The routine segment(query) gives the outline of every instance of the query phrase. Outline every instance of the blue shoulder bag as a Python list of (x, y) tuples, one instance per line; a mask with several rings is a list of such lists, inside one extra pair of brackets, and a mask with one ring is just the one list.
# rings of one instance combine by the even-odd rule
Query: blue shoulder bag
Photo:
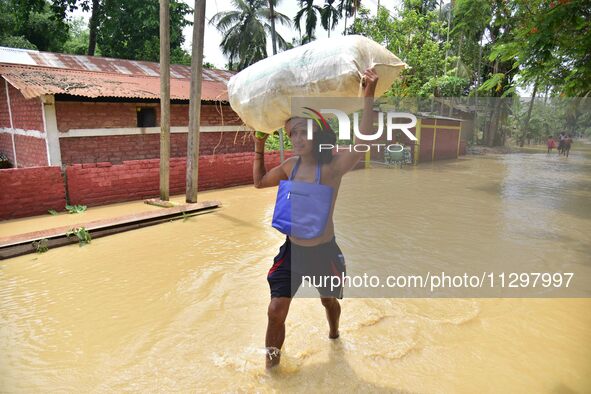
[(317, 164), (315, 183), (297, 181), (293, 180), (301, 162), (300, 157), (292, 170), (289, 180), (281, 180), (278, 189), (273, 217), (272, 226), (282, 233), (291, 236), (304, 239), (310, 239), (318, 237), (324, 232), (332, 205), (333, 188), (326, 185), (320, 184), (320, 163)]

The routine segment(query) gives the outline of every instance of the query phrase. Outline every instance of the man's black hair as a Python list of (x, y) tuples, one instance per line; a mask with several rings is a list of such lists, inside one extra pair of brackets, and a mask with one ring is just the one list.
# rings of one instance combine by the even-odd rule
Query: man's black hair
[(320, 144), (326, 144), (335, 145), (337, 140), (335, 133), (329, 125), (325, 127), (317, 127), (315, 132), (313, 133), (313, 137), (314, 153), (318, 161), (322, 164), (331, 163), (333, 154), (332, 149), (324, 149), (320, 152)]
[[(320, 152), (320, 144), (328, 144), (335, 145), (337, 140), (335, 132), (332, 129), (328, 123), (325, 128), (325, 126), (321, 126), (313, 120), (313, 140), (312, 138), (314, 154), (317, 160), (322, 164), (330, 163), (332, 160), (332, 149), (324, 149)], [(293, 117), (287, 120), (285, 124), (287, 128), (287, 123), (291, 120), (298, 117)], [(303, 117), (299, 117), (300, 118), (306, 120), (310, 118)]]

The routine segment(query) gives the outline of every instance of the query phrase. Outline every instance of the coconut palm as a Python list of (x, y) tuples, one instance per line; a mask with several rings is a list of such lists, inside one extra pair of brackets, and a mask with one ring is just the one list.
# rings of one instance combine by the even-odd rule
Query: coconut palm
[(361, 0), (341, 0), (338, 6), (338, 11), (342, 16), (343, 14), (345, 19), (344, 22), (344, 28), (343, 35), (346, 35), (347, 27), (347, 19), (350, 17), (356, 17), (357, 11), (360, 6)]
[[(209, 23), (213, 25), (222, 33), (223, 37), (220, 46), (222, 52), (228, 59), (228, 68), (237, 70), (241, 70), (267, 57), (267, 35), (272, 35), (271, 15), (274, 15), (274, 21), (286, 26), (292, 26), (289, 17), (276, 11), (272, 13), (269, 7), (268, 0), (231, 0), (235, 10), (219, 12), (212, 17)], [(277, 46), (281, 50), (287, 49), (288, 45), (282, 36), (276, 33)], [(272, 0), (276, 6), (278, 0)]]
[(296, 27), (301, 36), (302, 31), (301, 26), (301, 19), (305, 14), (305, 27), (304, 31), (305, 33), (304, 37), (308, 37), (308, 42), (315, 39), (314, 33), (316, 28), (318, 19), (318, 15), (321, 15), (322, 8), (318, 6), (313, 4), (314, 0), (298, 0), (299, 2), (300, 9), (294, 18), (294, 22)]
[(334, 6), (335, 0), (325, 0), (325, 4), (321, 11), (321, 24), (326, 31), (327, 29), (328, 37), (330, 37), (330, 31), (333, 30), (341, 16), (341, 14), (338, 9)]

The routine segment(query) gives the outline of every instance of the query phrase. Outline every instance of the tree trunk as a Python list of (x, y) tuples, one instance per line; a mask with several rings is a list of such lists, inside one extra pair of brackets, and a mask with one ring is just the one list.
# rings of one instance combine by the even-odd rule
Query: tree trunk
[(494, 141), (497, 133), (499, 118), (500, 117), (499, 113), (500, 99), (495, 97), (495, 104), (492, 111), (491, 115), (491, 119), (489, 123), (486, 138), (485, 144), (490, 147), (494, 146)]
[(160, 199), (164, 201), (169, 201), (169, 173), (170, 151), (170, 13), (169, 0), (160, 0), (160, 102), (161, 106), (160, 135)]
[(98, 20), (100, 9), (100, 0), (92, 0), (92, 10), (91, 17), (89, 21), (89, 42), (87, 54), (90, 56), (94, 56), (96, 48), (96, 38), (98, 26)]
[[(528, 110), (524, 124), (524, 130), (529, 136), (529, 122), (530, 120), (533, 107), (535, 98), (537, 93), (538, 85), (538, 80), (536, 79), (534, 86), (532, 97), (530, 101)], [(528, 136), (528, 144), (529, 146), (529, 141), (530, 139)]]
[(456, 64), (455, 76), (457, 77), (458, 75), (459, 68), (461, 56), (462, 50), (463, 39), (463, 35), (461, 36), (460, 37), (460, 41), (458, 51), (458, 58)]
[(479, 41), (479, 54), (477, 74), (476, 81), (476, 88), (474, 92), (474, 104), (475, 102), (474, 110), (475, 108), (474, 115), (474, 122), (475, 126), (474, 130), (476, 130), (476, 125), (477, 125), (479, 105), (478, 90), (480, 86), (481, 72), (482, 47), (482, 35)]
[[(446, 43), (446, 46), (449, 42), (450, 28), (450, 22), (452, 9), (450, 9), (448, 13), (448, 19)], [(444, 71), (443, 75), (445, 76), (447, 72), (447, 63), (448, 53), (448, 49), (446, 49), (445, 57), (444, 62)]]
[(272, 49), (273, 55), (277, 54), (277, 47), (276, 36), (275, 21), (274, 6), (273, 1), (275, 0), (269, 0), (270, 15), (271, 23), (271, 29)]
[(545, 88), (544, 103), (545, 104), (547, 104), (548, 94), (549, 88), (548, 84)]
[(192, 45), (191, 79), (189, 113), (189, 121), (187, 147), (186, 195), (186, 202), (191, 203), (196, 203), (198, 195), (198, 174), (199, 152), (199, 139), (201, 100), (202, 76), (204, 33), (206, 4), (206, 0), (195, 0), (194, 9), (194, 17)]

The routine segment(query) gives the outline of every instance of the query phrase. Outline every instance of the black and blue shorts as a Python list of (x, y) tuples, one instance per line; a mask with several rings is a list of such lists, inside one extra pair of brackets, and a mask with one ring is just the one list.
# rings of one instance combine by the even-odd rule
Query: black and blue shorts
[[(343, 298), (343, 279), (346, 274), (346, 267), (343, 255), (334, 237), (328, 242), (313, 246), (302, 246), (292, 243), (288, 236), (275, 257), (273, 265), (268, 271), (267, 278), (270, 287), (271, 297), (294, 297), (303, 281), (312, 277), (310, 285), (316, 287), (321, 297), (330, 297)], [(340, 280), (332, 280), (336, 275)]]

